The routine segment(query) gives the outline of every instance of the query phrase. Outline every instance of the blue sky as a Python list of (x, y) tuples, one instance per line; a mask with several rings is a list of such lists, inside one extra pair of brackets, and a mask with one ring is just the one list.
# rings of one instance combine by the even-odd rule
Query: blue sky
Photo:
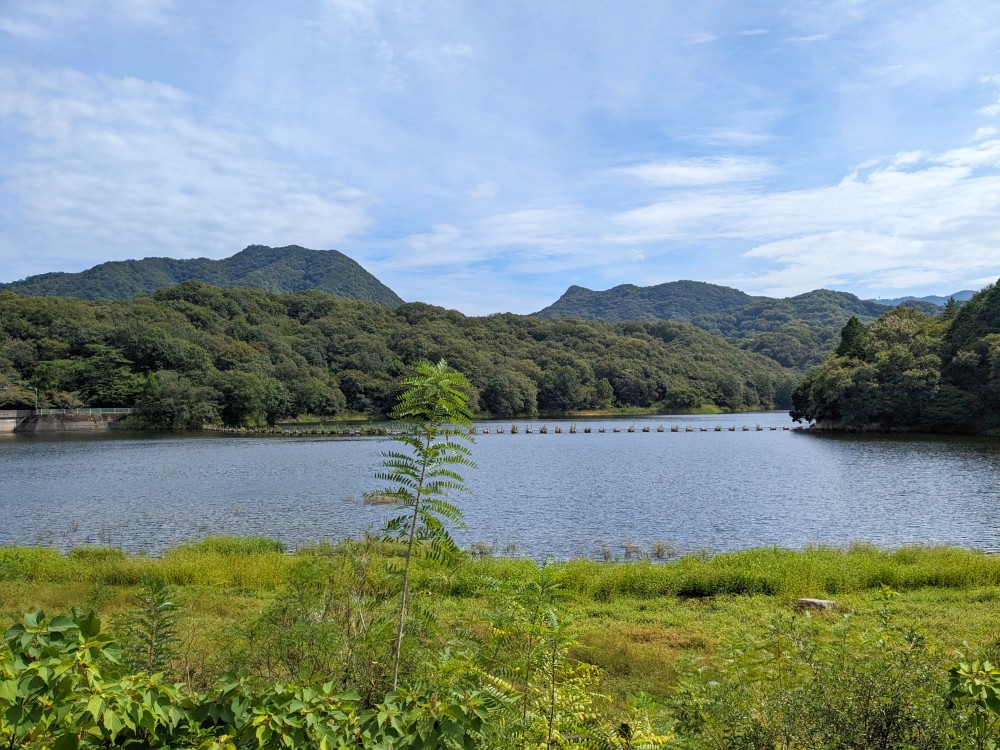
[(251, 243), (340, 249), (403, 296), (476, 314), (537, 311), (574, 283), (594, 289), (692, 279), (725, 284), (753, 293), (787, 296), (826, 286), (873, 298), (981, 288), (1000, 277), (1000, 4), (994, 0), (902, 1), (595, 1), (249, 0), (0, 0), (0, 282), (49, 271), (79, 271), (103, 261), (150, 256), (226, 258)]

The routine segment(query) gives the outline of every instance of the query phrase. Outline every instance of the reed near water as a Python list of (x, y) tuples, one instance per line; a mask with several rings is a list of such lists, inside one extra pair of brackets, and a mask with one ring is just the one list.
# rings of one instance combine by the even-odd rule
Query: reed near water
[[(814, 596), (831, 598), (846, 593), (876, 590), (886, 585), (900, 592), (922, 588), (965, 589), (1000, 586), (1000, 556), (948, 546), (909, 546), (889, 551), (862, 543), (845, 548), (818, 546), (799, 550), (771, 547), (716, 554), (695, 553), (678, 556), (670, 542), (658, 541), (646, 550), (632, 542), (627, 543), (629, 561), (616, 561), (613, 549), (608, 561), (581, 559), (548, 562), (565, 591), (602, 601), (612, 597), (706, 597), (728, 595)], [(176, 546), (158, 557), (132, 555), (113, 547), (83, 546), (64, 553), (45, 547), (0, 547), (0, 576), (4, 581), (40, 584), (75, 583), (133, 585), (152, 574), (172, 585), (277, 586), (289, 569), (303, 559), (343, 553), (357, 542), (317, 542), (289, 552), (279, 540), (264, 537), (211, 537)], [(509, 553), (495, 558), (492, 546), (478, 545), (479, 552), (459, 565), (445, 588), (450, 595), (471, 595), (476, 589), (475, 581), (484, 575), (499, 580), (535, 579), (542, 567), (531, 559), (514, 556), (515, 548), (508, 546)], [(368, 541), (370, 551), (390, 559), (397, 553), (392, 544)]]

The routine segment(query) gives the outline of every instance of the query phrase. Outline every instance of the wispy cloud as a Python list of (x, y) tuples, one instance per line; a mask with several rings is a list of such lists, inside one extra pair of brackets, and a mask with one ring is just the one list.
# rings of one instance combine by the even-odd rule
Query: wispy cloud
[(904, 289), (938, 281), (959, 280), (1000, 267), (1000, 140), (990, 140), (936, 154), (914, 152), (899, 154), (882, 163), (862, 165), (834, 185), (804, 190), (762, 192), (737, 190), (687, 193), (620, 214), (617, 221), (627, 230), (617, 239), (625, 244), (716, 239), (739, 239), (755, 245), (742, 256), (748, 264), (766, 262), (768, 270), (742, 272), (719, 280), (766, 294), (791, 294), (822, 286), (879, 289)]
[(620, 169), (619, 173), (662, 187), (683, 187), (724, 184), (760, 180), (773, 172), (772, 166), (765, 160), (757, 158), (731, 157), (716, 157), (653, 162)]
[(698, 45), (711, 43), (717, 41), (720, 37), (716, 34), (703, 32), (692, 35), (687, 41), (687, 44), (692, 45)]
[(983, 107), (978, 110), (978, 113), (989, 116), (993, 116), (1000, 115), (1000, 99), (998, 101), (990, 105)]
[(775, 136), (771, 133), (740, 130), (728, 130), (720, 129), (688, 137), (684, 139), (706, 145), (731, 147), (736, 146), (757, 146), (774, 140)]
[(0, 9), (0, 32), (28, 39), (39, 39), (76, 30), (83, 26), (99, 23), (109, 23), (148, 26), (161, 26), (171, 23), (174, 6), (173, 0), (39, 0), (35, 2), (11, 4)]
[[(216, 125), (193, 114), (193, 103), (185, 93), (169, 86), (136, 80), (86, 76), (76, 72), (0, 68), (0, 119), (8, 132), (30, 134), (29, 146), (0, 171), (6, 207), (0, 210), (0, 249), (36, 246), (70, 249), (81, 257), (101, 257), (105, 260), (146, 255), (229, 255), (244, 244), (298, 242), (329, 248), (368, 225), (364, 197), (347, 185), (322, 180), (284, 165), (267, 144), (238, 129)], [(19, 275), (51, 269), (52, 262), (21, 255), (12, 263)], [(78, 262), (60, 270), (77, 270)]]
[(785, 42), (796, 43), (807, 43), (824, 41), (830, 38), (829, 34), (820, 33), (822, 34), (814, 34), (803, 36), (794, 36), (785, 38)]
[(625, 1), (625, 5), (506, 2), (401, 3), (384, 0), (319, 0), (309, 3), (207, 3), (190, 0), (36, 0), (0, 4), (0, 263), (4, 280), (40, 271), (77, 270), (108, 259), (157, 255), (222, 257), (251, 242), (336, 247), (355, 257), (409, 299), (464, 305), (469, 312), (539, 309), (571, 283), (594, 287), (693, 278), (737, 283), (754, 291), (912, 284), (986, 278), (999, 270), (998, 179), (1000, 6), (993, 0), (915, 0), (748, 3), (720, 0), (691, 5)]

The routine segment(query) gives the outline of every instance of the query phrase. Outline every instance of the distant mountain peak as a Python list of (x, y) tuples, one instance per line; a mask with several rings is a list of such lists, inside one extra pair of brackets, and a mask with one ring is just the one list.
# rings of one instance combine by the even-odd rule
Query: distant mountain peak
[(399, 305), (403, 300), (355, 261), (337, 250), (312, 250), (296, 245), (275, 248), (263, 245), (250, 245), (231, 257), (218, 260), (204, 258), (184, 259), (149, 257), (139, 260), (114, 261), (103, 263), (79, 273), (49, 273), (6, 284), (0, 284), (0, 291), (12, 291), (23, 295), (80, 297), (86, 299), (131, 299), (189, 280), (230, 288), (254, 288), (280, 292), (293, 292), (314, 289), (338, 296), (369, 301), (392, 307)]
[(532, 315), (544, 319), (560, 318), (603, 319), (612, 321), (641, 320), (647, 321), (668, 319), (690, 321), (699, 316), (749, 304), (757, 298), (735, 289), (699, 281), (679, 280), (646, 287), (629, 284), (619, 285), (605, 291), (594, 291), (575, 285), (570, 286), (555, 303)]
[(945, 296), (937, 295), (929, 295), (921, 297), (911, 296), (906, 296), (888, 299), (880, 299), (870, 300), (877, 303), (889, 306), (895, 306), (909, 302), (922, 302), (938, 306), (942, 306), (946, 304), (949, 299), (953, 298), (957, 301), (962, 302), (967, 301), (976, 293), (972, 290), (963, 290)]

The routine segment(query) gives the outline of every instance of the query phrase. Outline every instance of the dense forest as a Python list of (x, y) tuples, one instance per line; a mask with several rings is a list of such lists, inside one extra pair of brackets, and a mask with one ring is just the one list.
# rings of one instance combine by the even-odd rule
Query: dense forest
[[(572, 285), (556, 303), (534, 314), (543, 319), (566, 317), (615, 321), (642, 321), (675, 320), (687, 321), (744, 349), (768, 356), (786, 367), (802, 370), (818, 365), (835, 347), (839, 330), (852, 316), (869, 323), (887, 310), (887, 306), (871, 300), (862, 300), (852, 294), (822, 289), (783, 299), (749, 295), (728, 287), (693, 281), (676, 281), (648, 287), (621, 285), (605, 291), (595, 291)], [(936, 314), (940, 308), (928, 302), (914, 300), (903, 303), (929, 314)]]
[(56, 297), (27, 297), (0, 291), (0, 407), (31, 406), (36, 388), (42, 406), (136, 406), (145, 426), (172, 429), (214, 424), (255, 425), (306, 415), (383, 414), (397, 396), (399, 379), (416, 361), (446, 359), (474, 385), (472, 402), (479, 414), (506, 417), (635, 406), (673, 412), (710, 406), (730, 410), (788, 407), (797, 376), (768, 358), (742, 350), (687, 323), (669, 321), (642, 323), (540, 319), (504, 313), (476, 318), (418, 302), (389, 307), (310, 291), (282, 294), (250, 289), (223, 289), (192, 280), (132, 301), (93, 301)]
[[(599, 292), (572, 285), (556, 302), (531, 316), (546, 320), (571, 319), (654, 323), (666, 320), (688, 322), (739, 347), (769, 357), (782, 366), (802, 371), (817, 365), (835, 348), (839, 331), (851, 316), (868, 323), (887, 310), (886, 305), (842, 292), (819, 290), (784, 299), (750, 295), (726, 286), (685, 280), (644, 287), (628, 284)], [(277, 292), (300, 292), (309, 290), (396, 307), (404, 302), (392, 291), (350, 258), (336, 251), (315, 251), (296, 246), (276, 248), (254, 245), (224, 260), (153, 258), (103, 263), (81, 273), (48, 273), (0, 286), (0, 290), (35, 296), (62, 296), (95, 299), (131, 300), (186, 281), (198, 281), (225, 288), (249, 288)], [(903, 303), (932, 315), (941, 309), (927, 301), (912, 300)]]
[[(886, 311), (886, 307), (870, 301), (865, 301), (847, 293), (821, 289), (785, 299), (759, 298), (748, 305), (715, 313), (698, 316), (691, 322), (708, 331), (722, 336), (738, 346), (767, 356), (788, 367), (803, 369), (818, 365), (835, 347), (839, 331), (849, 318), (855, 317), (864, 322), (870, 322)], [(933, 305), (916, 305), (925, 312), (937, 311)]]
[(271, 291), (290, 292), (314, 289), (339, 296), (393, 306), (402, 303), (402, 299), (352, 259), (335, 250), (322, 251), (293, 246), (274, 248), (252, 244), (232, 257), (220, 260), (157, 258), (107, 262), (80, 273), (49, 273), (30, 277), (24, 280), (0, 285), (0, 291), (13, 291), (24, 295), (47, 296), (69, 296), (87, 299), (131, 299), (189, 280), (195, 280), (226, 288), (255, 288)]
[(854, 317), (843, 327), (837, 349), (817, 368), (811, 372), (793, 394), (793, 418), (816, 420), (821, 427), (832, 429), (863, 429), (974, 433), (994, 433), (1000, 428), (1000, 286), (990, 285), (962, 304), (951, 300), (940, 316), (930, 317), (908, 307), (897, 307), (866, 326)]
[(645, 287), (630, 284), (620, 285), (605, 291), (596, 291), (573, 285), (553, 304), (533, 314), (544, 319), (564, 318), (597, 319), (612, 321), (640, 321), (675, 320), (692, 321), (701, 315), (742, 307), (764, 298), (751, 296), (733, 288), (702, 282), (683, 280)]

